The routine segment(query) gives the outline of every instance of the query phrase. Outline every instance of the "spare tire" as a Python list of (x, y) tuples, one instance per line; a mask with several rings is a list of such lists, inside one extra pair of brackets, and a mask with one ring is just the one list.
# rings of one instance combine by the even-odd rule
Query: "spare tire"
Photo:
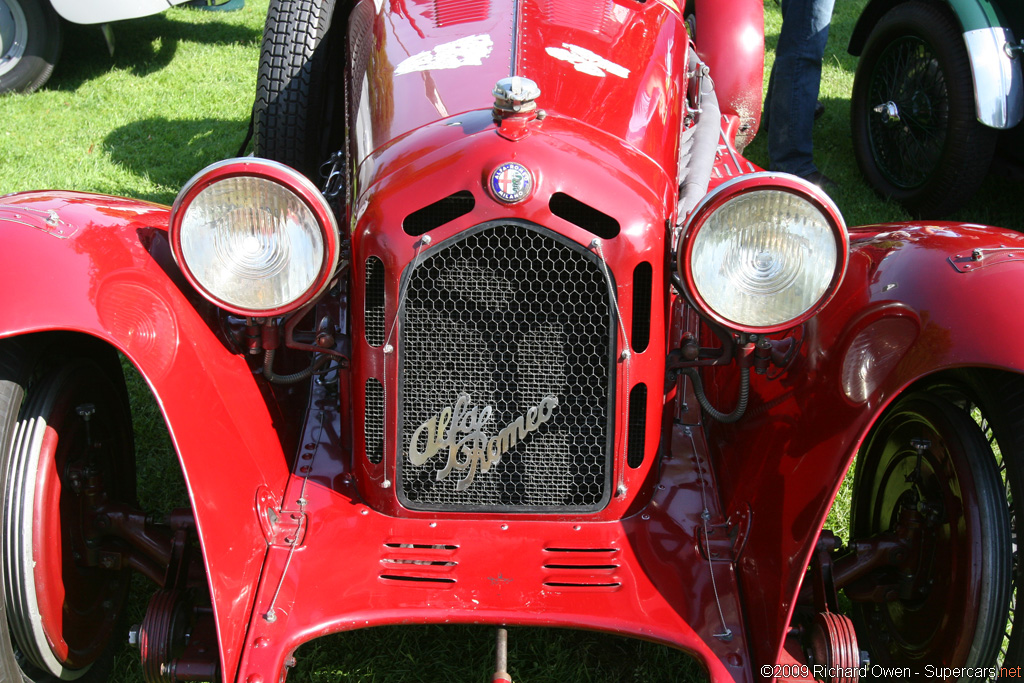
[(343, 86), (340, 60), (331, 58), (330, 30), (335, 6), (334, 0), (271, 0), (263, 36), (254, 109), (254, 143), (257, 156), (281, 162), (298, 170), (319, 186), (319, 168), (340, 143), (338, 131), (344, 126), (331, 126), (335, 111), (342, 112)]

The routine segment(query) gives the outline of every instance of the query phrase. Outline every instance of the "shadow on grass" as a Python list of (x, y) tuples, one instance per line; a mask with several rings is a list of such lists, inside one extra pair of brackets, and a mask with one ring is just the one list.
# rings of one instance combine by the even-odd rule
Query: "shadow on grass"
[(208, 118), (193, 120), (170, 119), (163, 117), (152, 117), (134, 122), (116, 129), (103, 140), (103, 149), (112, 161), (137, 176), (159, 186), (160, 190), (135, 197), (166, 204), (171, 203), (179, 190), (192, 175), (213, 162), (235, 156), (247, 132), (248, 121), (243, 119), (232, 120)]
[(260, 31), (252, 28), (221, 22), (195, 24), (174, 20), (163, 14), (114, 23), (115, 53), (111, 56), (99, 27), (63, 23), (64, 41), (61, 57), (46, 88), (63, 91), (75, 91), (85, 83), (116, 66), (128, 70), (136, 76), (145, 76), (165, 68), (174, 57), (180, 44), (185, 42), (209, 45), (241, 45), (258, 44), (261, 39)]

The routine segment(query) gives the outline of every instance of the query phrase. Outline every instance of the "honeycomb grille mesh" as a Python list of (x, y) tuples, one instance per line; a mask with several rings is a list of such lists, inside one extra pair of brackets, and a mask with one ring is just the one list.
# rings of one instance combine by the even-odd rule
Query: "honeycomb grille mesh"
[(375, 256), (366, 260), (365, 275), (364, 317), (366, 342), (371, 346), (378, 347), (382, 346), (384, 341), (384, 311), (385, 291), (384, 287), (385, 273), (383, 262)]
[[(438, 248), (409, 273), (401, 320), (400, 349), (401, 354), (399, 491), (404, 503), (414, 509), (533, 510), (594, 510), (606, 503), (610, 477), (611, 336), (614, 331), (607, 281), (595, 256), (577, 246), (565, 243), (541, 231), (515, 224), (486, 227)], [(447, 442), (430, 457), (414, 462), (410, 449), (418, 428), (456, 406), (462, 393), (466, 410), (492, 408), (489, 418), (476, 430), (438, 429), (437, 441), (447, 436), (462, 440), (475, 430), (480, 435), (478, 454), (486, 455), (486, 444), (510, 424), (518, 438), (485, 473), (469, 448), (458, 449), (453, 468), (439, 480), (450, 460)], [(546, 413), (550, 418), (526, 433), (514, 430), (516, 419)], [(422, 456), (429, 438), (430, 428), (421, 428), (414, 449)]]
[(383, 457), (384, 409), (384, 393), (383, 386), (380, 381), (374, 378), (368, 378), (365, 383), (364, 409), (365, 423), (364, 433), (366, 458), (372, 463), (380, 463)]

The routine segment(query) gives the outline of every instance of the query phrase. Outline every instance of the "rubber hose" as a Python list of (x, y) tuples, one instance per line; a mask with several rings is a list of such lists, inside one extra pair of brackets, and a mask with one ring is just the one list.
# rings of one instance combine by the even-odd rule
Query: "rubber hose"
[(744, 369), (741, 373), (739, 395), (736, 406), (731, 413), (724, 413), (714, 408), (704, 393), (702, 384), (697, 368), (682, 368), (682, 373), (692, 380), (697, 401), (712, 420), (727, 424), (736, 422), (744, 415), (749, 399), (749, 391), (750, 387), (749, 368)]
[(274, 358), (276, 354), (276, 349), (269, 349), (265, 351), (263, 367), (263, 376), (270, 382), (281, 384), (292, 384), (309, 378), (323, 363), (329, 359), (329, 356), (325, 355), (313, 361), (310, 366), (298, 372), (287, 375), (277, 375), (272, 370)]
[[(685, 217), (706, 194), (714, 165), (721, 134), (721, 114), (712, 78), (704, 78), (702, 82), (701, 89), (702, 93), (701, 112), (695, 126), (687, 171), (680, 188), (680, 197), (679, 214), (680, 218)], [(696, 55), (690, 52), (690, 60), (696, 60)]]

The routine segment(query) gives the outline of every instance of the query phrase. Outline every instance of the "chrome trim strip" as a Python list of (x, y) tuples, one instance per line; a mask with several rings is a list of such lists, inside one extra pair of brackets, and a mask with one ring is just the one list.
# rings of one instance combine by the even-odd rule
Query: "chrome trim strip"
[(513, 0), (513, 12), (511, 49), (510, 62), (510, 69), (509, 76), (512, 77), (518, 75), (518, 62), (519, 40), (521, 13), (521, 0)]
[(1024, 77), (1022, 73), (1021, 58), (1012, 56), (1007, 47), (1016, 44), (1012, 32), (1003, 26), (967, 31), (963, 34), (972, 71), (977, 117), (982, 124), (999, 129), (1012, 128), (1024, 118)]

